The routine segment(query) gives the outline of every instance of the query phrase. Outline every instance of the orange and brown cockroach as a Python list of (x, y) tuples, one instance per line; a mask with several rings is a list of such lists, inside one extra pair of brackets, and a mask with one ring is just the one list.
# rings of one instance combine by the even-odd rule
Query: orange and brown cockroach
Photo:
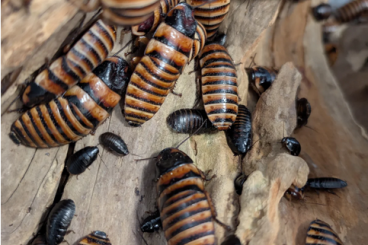
[(105, 232), (97, 230), (91, 233), (78, 242), (78, 245), (111, 245), (111, 244), (110, 240)]
[(368, 13), (368, 0), (357, 0), (349, 2), (335, 11), (334, 11), (333, 15), (334, 17), (337, 21), (342, 23), (349, 22), (360, 17), (362, 15), (366, 13)]
[(305, 245), (315, 245), (319, 244), (332, 245), (343, 245), (343, 243), (336, 233), (331, 227), (330, 225), (322, 221), (323, 220), (316, 219), (310, 223), (307, 233), (306, 241)]
[(132, 126), (139, 126), (151, 119), (160, 108), (169, 92), (173, 89), (175, 83), (181, 74), (185, 66), (188, 62), (193, 48), (193, 41), (196, 29), (196, 23), (193, 13), (193, 9), (188, 5), (184, 3), (180, 3), (167, 14), (165, 21), (160, 24), (152, 38), (147, 45), (144, 56), (136, 67), (130, 80), (125, 98), (124, 112), (126, 121)]
[(86, 76), (78, 85), (71, 88), (62, 96), (47, 103), (34, 107), (22, 115), (11, 126), (10, 138), (17, 144), (22, 144), (29, 147), (42, 148), (56, 147), (76, 141), (89, 134), (108, 118), (112, 110), (117, 104), (121, 98), (120, 93), (125, 89), (131, 73), (127, 62), (119, 57), (114, 56), (107, 59), (91, 73)]
[(201, 6), (195, 9), (195, 19), (203, 24), (207, 32), (208, 38), (212, 38), (216, 33), (220, 25), (225, 18), (230, 8), (230, 0), (223, 0), (207, 1), (208, 3), (203, 5), (201, 4), (205, 3), (206, 1), (200, 0), (186, 0), (187, 3), (194, 7), (199, 5), (203, 6)]
[(218, 130), (226, 130), (235, 122), (238, 112), (237, 74), (236, 70), (231, 57), (228, 53), (226, 48), (223, 46), (226, 40), (225, 36), (220, 35), (213, 41), (206, 44), (199, 56), (201, 71), (202, 96), (205, 109), (209, 119)]
[(106, 25), (102, 20), (98, 20), (84, 32), (81, 38), (77, 40), (66, 54), (54, 59), (49, 66), (45, 65), (38, 70), (26, 80), (27, 85), (22, 93), (21, 97), (23, 104), (27, 107), (32, 107), (38, 104), (48, 102), (62, 95), (70, 88), (76, 84), (95, 68), (104, 61), (113, 47), (116, 39), (115, 26)]
[(193, 45), (193, 49), (192, 54), (189, 60), (189, 62), (195, 58), (202, 50), (205, 44), (207, 38), (207, 34), (206, 30), (203, 25), (199, 22), (197, 22), (197, 26), (195, 36)]
[(254, 66), (250, 68), (245, 68), (246, 72), (248, 76), (249, 84), (253, 84), (256, 88), (257, 92), (260, 94), (262, 93), (270, 87), (276, 78), (277, 76), (277, 71), (271, 68), (262, 66)]

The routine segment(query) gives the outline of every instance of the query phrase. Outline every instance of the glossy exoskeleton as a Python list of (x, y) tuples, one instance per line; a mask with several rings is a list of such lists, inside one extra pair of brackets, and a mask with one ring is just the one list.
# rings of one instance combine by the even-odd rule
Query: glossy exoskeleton
[(156, 212), (144, 219), (140, 227), (141, 231), (144, 232), (152, 232), (157, 231), (162, 228), (162, 224), (160, 214), (158, 210), (157, 212)]
[(297, 126), (300, 127), (304, 126), (308, 123), (308, 119), (311, 113), (311, 106), (307, 99), (306, 98), (302, 98), (297, 101)]
[(221, 245), (241, 245), (241, 243), (239, 239), (236, 235), (233, 234), (226, 237), (226, 238)]
[(129, 154), (129, 151), (127, 146), (124, 141), (120, 136), (110, 132), (106, 132), (106, 133), (101, 134), (99, 138), (100, 144), (109, 151), (115, 153), (115, 154), (124, 156)]
[(249, 84), (253, 84), (256, 88), (258, 93), (262, 93), (270, 87), (276, 78), (277, 76), (277, 71), (271, 68), (267, 67), (257, 66), (256, 66), (249, 68), (245, 68), (246, 71), (248, 76), (249, 82)]
[(347, 3), (343, 6), (337, 9), (333, 14), (335, 19), (340, 22), (345, 23), (345, 22), (349, 22), (359, 17), (364, 13), (368, 13), (368, 0), (356, 0)]
[(314, 18), (318, 21), (319, 21), (327, 19), (331, 16), (332, 12), (332, 8), (331, 5), (324, 3), (322, 3), (317, 6), (313, 8), (312, 7), (312, 11)]
[(237, 177), (235, 178), (234, 183), (235, 190), (238, 195), (241, 195), (242, 194), (243, 186), (244, 182), (247, 180), (247, 176), (243, 173), (242, 173)]
[(308, 179), (306, 186), (307, 187), (313, 188), (316, 189), (330, 189), (343, 188), (347, 186), (347, 183), (341, 179), (329, 177), (323, 177), (321, 178), (312, 178)]
[(239, 105), (238, 110), (238, 114), (236, 120), (231, 127), (231, 128), (226, 131), (227, 142), (234, 154), (239, 155), (244, 155), (250, 150), (252, 143), (252, 123), (251, 112), (243, 105)]
[(294, 185), (292, 185), (285, 193), (285, 197), (290, 200), (292, 199), (296, 199), (300, 200), (304, 199), (304, 186), (303, 188), (299, 188)]
[(332, 245), (343, 245), (343, 243), (336, 233), (331, 227), (330, 225), (318, 219), (316, 219), (310, 223), (307, 233), (306, 241), (305, 245), (317, 245), (321, 244)]
[(47, 245), (57, 245), (64, 241), (64, 237), (71, 222), (75, 212), (75, 205), (74, 201), (70, 199), (66, 199), (59, 202), (54, 206), (49, 215), (47, 221), (46, 235)]
[(192, 134), (196, 131), (196, 134), (200, 134), (215, 130), (212, 124), (209, 120), (204, 110), (196, 109), (180, 109), (170, 114), (167, 118), (167, 122), (171, 129), (176, 132), (179, 133)]
[(78, 151), (68, 158), (67, 163), (66, 161), (66, 166), (69, 173), (74, 175), (78, 175), (84, 172), (97, 158), (99, 152), (99, 148), (95, 146), (93, 147), (86, 147)]
[(195, 35), (193, 44), (193, 48), (192, 53), (190, 57), (189, 62), (199, 55), (198, 54), (202, 51), (202, 50), (205, 45), (207, 38), (207, 34), (206, 30), (203, 25), (199, 22), (197, 22), (196, 32)]
[(33, 240), (32, 245), (47, 245), (46, 238), (45, 236), (41, 234), (42, 235), (39, 235)]
[(80, 241), (79, 241), (78, 245), (111, 245), (110, 239), (108, 237), (105, 232), (99, 231), (98, 230), (91, 233)]
[(300, 144), (295, 138), (291, 137), (284, 137), (281, 142), (293, 156), (298, 156), (300, 154), (301, 150), (301, 146)]

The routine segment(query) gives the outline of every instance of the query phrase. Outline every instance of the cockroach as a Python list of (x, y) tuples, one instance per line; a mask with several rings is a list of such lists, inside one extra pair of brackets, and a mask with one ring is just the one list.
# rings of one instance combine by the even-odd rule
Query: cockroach
[(79, 241), (78, 245), (111, 245), (111, 244), (110, 240), (105, 232), (97, 230), (91, 233), (80, 241)]
[(17, 144), (22, 144), (26, 146), (38, 148), (46, 148), (64, 145), (78, 140), (87, 135), (94, 130), (109, 117), (112, 110), (117, 104), (121, 98), (120, 93), (125, 89), (131, 73), (127, 62), (119, 57), (113, 56), (105, 61), (91, 73), (84, 78), (78, 85), (71, 88), (61, 97), (48, 103), (37, 106), (26, 112), (17, 120), (11, 126), (10, 138)]
[(206, 112), (213, 125), (219, 130), (226, 130), (235, 122), (238, 111), (237, 75), (231, 56), (228, 54), (227, 49), (223, 46), (226, 39), (226, 35), (219, 35), (213, 42), (209, 42), (203, 49), (200, 55), (201, 78), (202, 90), (202, 96)]
[(317, 219), (310, 223), (307, 233), (306, 241), (306, 245), (315, 245), (319, 244), (334, 245), (342, 245), (343, 243), (338, 236), (334, 230), (332, 229), (330, 225), (321, 220)]
[(162, 228), (162, 224), (159, 211), (156, 211), (156, 212), (144, 219), (140, 227), (141, 231), (143, 232), (147, 232), (151, 233), (152, 232), (157, 231)]
[(99, 138), (100, 144), (109, 151), (115, 153), (115, 154), (124, 156), (129, 154), (129, 152), (127, 146), (124, 141), (120, 136), (110, 132), (106, 132), (106, 133), (101, 134)]
[(68, 172), (73, 175), (78, 175), (82, 173), (96, 160), (99, 153), (99, 148), (95, 146), (91, 147), (90, 145), (90, 147), (86, 147), (78, 151), (68, 158), (66, 165)]
[(252, 145), (252, 125), (251, 112), (243, 105), (239, 105), (238, 110), (238, 114), (234, 123), (231, 128), (226, 131), (227, 142), (234, 154), (239, 155), (245, 155), (250, 149)]
[(307, 99), (306, 98), (302, 98), (297, 101), (296, 111), (297, 109), (297, 127), (301, 127), (306, 125), (308, 121), (308, 119), (311, 113), (311, 106)]
[(209, 132), (215, 130), (212, 124), (209, 120), (205, 111), (197, 109), (180, 109), (170, 114), (167, 118), (167, 123), (173, 131), (179, 133), (192, 134), (196, 131), (201, 127), (201, 129), (196, 133), (199, 134)]
[(332, 8), (331, 5), (324, 3), (323, 3), (313, 8), (312, 9), (312, 13), (314, 17), (317, 21), (319, 21), (327, 19), (331, 16), (332, 12)]
[(226, 238), (221, 245), (241, 245), (241, 243), (238, 237), (234, 234), (227, 236)]
[(258, 93), (262, 93), (270, 87), (276, 78), (277, 76), (277, 71), (271, 68), (262, 66), (254, 66), (250, 68), (245, 68), (249, 80), (249, 84), (253, 84), (256, 88)]
[(301, 150), (301, 146), (300, 144), (295, 138), (291, 137), (284, 137), (281, 142), (293, 156), (297, 156), (299, 155)]
[(294, 185), (290, 185), (292, 186), (285, 192), (285, 197), (290, 200), (293, 198), (296, 199), (300, 200), (304, 199), (304, 186), (303, 188), (299, 188)]
[(139, 36), (147, 34), (147, 33), (155, 31), (157, 27), (160, 23), (165, 15), (181, 1), (179, 0), (160, 0), (160, 6), (154, 10), (154, 11), (153, 15), (148, 18), (147, 20), (142, 23), (138, 25), (132, 26), (132, 33), (135, 35)]
[(244, 182), (247, 180), (247, 176), (243, 173), (242, 173), (237, 177), (235, 178), (234, 183), (235, 190), (238, 195), (241, 195), (242, 194), (243, 186)]
[(347, 3), (343, 6), (337, 9), (333, 14), (335, 19), (340, 22), (342, 23), (349, 22), (359, 17), (363, 14), (368, 12), (368, 0), (356, 0)]
[(44, 235), (39, 235), (33, 240), (32, 245), (47, 245), (46, 238)]
[(136, 67), (130, 80), (125, 98), (124, 112), (126, 121), (132, 126), (139, 126), (151, 119), (160, 108), (169, 92), (172, 90), (184, 67), (188, 62), (193, 46), (193, 41), (196, 29), (196, 22), (193, 15), (193, 9), (188, 5), (184, 3), (180, 3), (173, 8), (167, 15), (164, 22), (159, 25), (153, 37), (149, 42), (146, 48), (144, 56)]
[[(195, 9), (195, 19), (203, 24), (206, 29), (208, 36), (208, 38), (212, 38), (216, 33), (220, 25), (225, 18), (230, 8), (230, 0), (216, 0)], [(194, 7), (202, 4), (205, 2), (202, 0), (186, 0), (187, 3)]]
[(193, 49), (192, 54), (189, 60), (189, 62), (195, 58), (202, 50), (205, 44), (207, 38), (207, 34), (206, 30), (203, 25), (199, 22), (197, 22), (197, 24), (194, 41), (193, 44)]
[(316, 189), (332, 189), (343, 188), (347, 186), (347, 183), (344, 181), (340, 179), (329, 177), (325, 177), (321, 178), (314, 178), (308, 179), (306, 186), (307, 187), (313, 188)]
[(97, 20), (90, 28), (85, 31), (83, 35), (72, 47), (66, 54), (56, 59), (48, 66), (42, 67), (28, 78), (26, 81), (26, 86), (21, 96), (24, 106), (31, 107), (41, 103), (45, 103), (64, 94), (67, 90), (76, 84), (95, 68), (104, 61), (113, 47), (116, 39), (116, 31), (115, 26), (107, 25), (101, 20)]
[(48, 245), (57, 245), (64, 241), (64, 237), (71, 222), (75, 212), (75, 205), (74, 201), (70, 199), (66, 199), (59, 202), (55, 205), (48, 216), (46, 232), (46, 239)]

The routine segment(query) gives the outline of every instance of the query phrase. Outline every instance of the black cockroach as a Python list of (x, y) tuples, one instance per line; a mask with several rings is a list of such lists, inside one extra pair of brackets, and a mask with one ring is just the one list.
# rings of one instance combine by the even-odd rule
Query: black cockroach
[(332, 8), (331, 5), (324, 3), (323, 3), (313, 8), (312, 9), (312, 13), (314, 17), (317, 21), (319, 21), (327, 19), (331, 16), (332, 12)]
[(242, 194), (243, 186), (244, 182), (247, 180), (247, 176), (243, 173), (242, 173), (237, 177), (235, 178), (234, 183), (235, 190), (238, 195), (241, 195)]
[(234, 154), (239, 155), (245, 155), (250, 149), (252, 145), (252, 125), (251, 112), (243, 105), (239, 105), (238, 110), (238, 114), (235, 121), (231, 127), (231, 128), (226, 131), (227, 142)]
[(50, 213), (48, 217), (47, 224), (46, 233), (47, 245), (57, 245), (64, 241), (64, 237), (71, 222), (75, 212), (75, 205), (74, 201), (70, 199), (66, 199), (59, 202), (54, 206)]
[(340, 22), (345, 23), (345, 22), (349, 22), (359, 17), (364, 13), (368, 13), (368, 0), (356, 0), (347, 3), (343, 6), (337, 9), (333, 14), (335, 19)]
[(301, 146), (300, 144), (295, 138), (291, 137), (284, 137), (281, 142), (293, 156), (297, 156), (299, 155), (301, 150)]
[(227, 236), (226, 238), (221, 245), (241, 245), (241, 243), (238, 237), (234, 234)]
[(246, 72), (248, 76), (249, 84), (253, 84), (256, 88), (258, 93), (262, 93), (270, 87), (276, 78), (277, 76), (277, 71), (271, 68), (262, 66), (254, 66), (250, 68), (245, 68)]
[(33, 240), (32, 245), (47, 245), (46, 238), (45, 236), (41, 234), (42, 235), (39, 235)]
[[(167, 118), (167, 123), (173, 131), (178, 133), (193, 134), (196, 130), (198, 134), (205, 133), (211, 131), (215, 129), (212, 124), (209, 120), (205, 111), (198, 109), (180, 109), (170, 114)], [(200, 128), (199, 132), (197, 130)]]
[(68, 172), (73, 175), (78, 175), (84, 172), (97, 158), (99, 152), (99, 148), (95, 146), (93, 147), (89, 146), (91, 147), (86, 147), (78, 151), (68, 158), (66, 165)]
[(78, 242), (78, 245), (111, 245), (111, 244), (110, 240), (105, 232), (97, 230), (91, 233)]
[(156, 212), (144, 219), (140, 227), (141, 231), (144, 232), (152, 232), (157, 231), (162, 228), (162, 224), (159, 211), (156, 211)]
[(306, 125), (308, 123), (308, 119), (311, 113), (311, 106), (307, 99), (306, 98), (302, 98), (297, 101), (297, 122), (297, 127), (301, 127)]
[(109, 151), (115, 153), (115, 154), (124, 156), (129, 154), (128, 148), (124, 141), (120, 136), (110, 132), (107, 132), (100, 135), (99, 140), (100, 144)]
[(332, 189), (343, 188), (347, 186), (347, 183), (341, 179), (329, 177), (324, 177), (320, 178), (312, 178), (308, 179), (306, 186), (307, 187), (317, 189)]
[(330, 225), (322, 221), (323, 220), (316, 219), (310, 223), (307, 233), (306, 241), (305, 245), (316, 245), (320, 244), (331, 245), (343, 245), (343, 243), (340, 239), (336, 233), (331, 227)]

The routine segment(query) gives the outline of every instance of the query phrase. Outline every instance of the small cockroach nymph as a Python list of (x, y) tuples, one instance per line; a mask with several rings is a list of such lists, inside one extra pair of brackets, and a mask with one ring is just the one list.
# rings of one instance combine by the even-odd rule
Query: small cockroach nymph
[(317, 189), (336, 189), (343, 188), (347, 186), (347, 182), (344, 181), (340, 179), (331, 177), (323, 177), (321, 178), (312, 178), (308, 179), (306, 186), (307, 187)]
[(91, 233), (78, 242), (78, 245), (111, 245), (111, 244), (110, 240), (105, 232), (97, 230)]
[(311, 113), (311, 106), (307, 99), (306, 98), (302, 98), (297, 101), (296, 111), (297, 109), (297, 127), (299, 127), (299, 128), (306, 125), (308, 123), (308, 119)]
[(242, 194), (243, 186), (246, 180), (247, 180), (247, 176), (243, 173), (242, 173), (237, 177), (235, 178), (234, 183), (235, 190), (238, 195), (241, 195)]
[(333, 14), (334, 18), (339, 22), (344, 23), (349, 22), (360, 17), (363, 13), (368, 13), (368, 0), (356, 0), (347, 3), (343, 6), (337, 9)]
[(234, 234), (227, 236), (225, 240), (220, 244), (222, 245), (241, 245), (241, 243), (238, 237)]
[(304, 186), (303, 188), (299, 188), (294, 185), (290, 185), (292, 186), (285, 192), (285, 196), (290, 202), (292, 199), (303, 200), (304, 198)]
[(130, 154), (127, 146), (124, 141), (120, 136), (110, 132), (106, 132), (106, 133), (101, 134), (99, 138), (100, 144), (109, 151), (118, 155), (123, 156)]
[(254, 66), (250, 68), (245, 68), (246, 72), (248, 76), (249, 84), (253, 84), (260, 95), (262, 93), (270, 87), (275, 80), (277, 76), (277, 71), (271, 68), (262, 66)]
[(323, 220), (316, 219), (310, 223), (307, 233), (306, 241), (305, 245), (316, 245), (320, 244), (333, 245), (343, 245), (343, 243), (336, 233), (331, 227), (330, 225), (322, 221)]
[(94, 146), (95, 147), (86, 147), (76, 152), (66, 160), (66, 167), (69, 173), (73, 175), (78, 175), (82, 173), (96, 160), (99, 153), (99, 151), (98, 147)]
[(293, 156), (298, 156), (300, 154), (301, 150), (301, 146), (300, 144), (295, 138), (291, 137), (284, 137), (281, 142)]
[(157, 231), (161, 229), (162, 228), (162, 224), (160, 215), (159, 211), (156, 211), (156, 212), (144, 219), (140, 227), (141, 231), (144, 232), (149, 232), (149, 233)]
[(62, 243), (65, 235), (70, 224), (74, 216), (75, 210), (75, 205), (74, 201), (70, 199), (66, 199), (59, 202), (54, 206), (49, 215), (47, 220), (46, 235), (47, 245), (56, 245)]
[(329, 18), (330, 17), (332, 13), (332, 9), (331, 5), (324, 3), (323, 3), (313, 8), (312, 9), (312, 13), (314, 17), (317, 21), (325, 20)]

